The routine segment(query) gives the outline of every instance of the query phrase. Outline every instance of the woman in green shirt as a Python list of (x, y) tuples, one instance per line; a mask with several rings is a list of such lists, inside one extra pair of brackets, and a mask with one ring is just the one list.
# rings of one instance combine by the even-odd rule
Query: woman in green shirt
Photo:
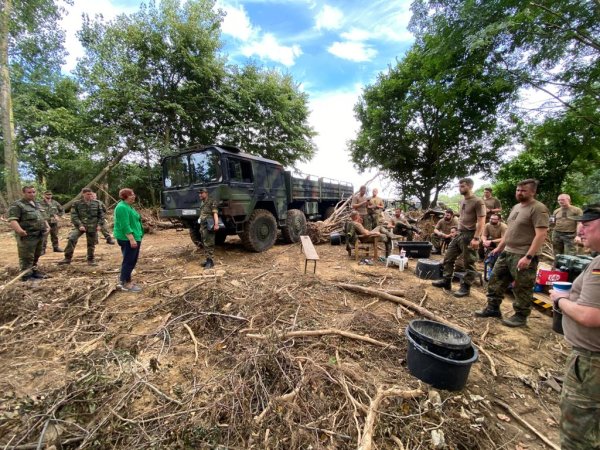
[(118, 288), (125, 291), (136, 292), (140, 292), (142, 289), (131, 281), (131, 274), (136, 265), (138, 259), (142, 238), (144, 234), (140, 214), (134, 209), (132, 205), (136, 200), (136, 196), (132, 189), (124, 188), (119, 191), (119, 197), (121, 200), (114, 209), (114, 224), (113, 233), (121, 249), (123, 257)]

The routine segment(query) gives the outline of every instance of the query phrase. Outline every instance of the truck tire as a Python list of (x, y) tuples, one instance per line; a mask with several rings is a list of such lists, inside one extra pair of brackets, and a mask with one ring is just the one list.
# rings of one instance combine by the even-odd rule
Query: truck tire
[(284, 240), (288, 243), (295, 243), (300, 241), (300, 235), (306, 235), (307, 231), (306, 217), (302, 211), (297, 209), (290, 209), (287, 213), (286, 224), (282, 229), (282, 233)]
[(274, 245), (277, 235), (277, 224), (275, 218), (269, 211), (261, 209), (255, 209), (244, 226), (244, 230), (241, 235), (242, 243), (246, 249), (256, 252), (262, 252), (268, 249)]
[(189, 229), (190, 237), (193, 243), (198, 247), (202, 247), (202, 241), (200, 229), (198, 225), (199, 224), (191, 224)]

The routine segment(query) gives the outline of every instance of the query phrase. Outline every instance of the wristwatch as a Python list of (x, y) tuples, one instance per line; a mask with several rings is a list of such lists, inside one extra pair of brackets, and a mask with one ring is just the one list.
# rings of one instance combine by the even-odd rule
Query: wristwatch
[(533, 256), (528, 254), (525, 256), (528, 260), (532, 260), (533, 258)]

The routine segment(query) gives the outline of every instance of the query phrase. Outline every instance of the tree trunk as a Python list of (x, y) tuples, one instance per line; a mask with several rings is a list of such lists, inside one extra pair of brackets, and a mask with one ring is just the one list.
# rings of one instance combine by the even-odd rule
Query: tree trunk
[[(85, 188), (88, 188), (97, 184), (106, 176), (129, 152), (131, 148), (127, 147), (119, 153), (109, 164), (102, 169), (98, 175), (87, 184), (86, 184)], [(80, 192), (79, 194), (64, 205), (63, 206), (66, 211), (72, 206), (75, 201), (80, 198), (81, 194)]]
[(3, 136), (4, 156), (4, 175), (6, 188), (7, 198), (9, 202), (16, 200), (20, 197), (20, 182), (15, 145), (15, 135), (13, 114), (10, 75), (8, 61), (9, 23), (12, 6), (12, 0), (0, 0), (1, 11), (0, 12), (0, 81), (1, 85), (0, 92), (0, 105)]

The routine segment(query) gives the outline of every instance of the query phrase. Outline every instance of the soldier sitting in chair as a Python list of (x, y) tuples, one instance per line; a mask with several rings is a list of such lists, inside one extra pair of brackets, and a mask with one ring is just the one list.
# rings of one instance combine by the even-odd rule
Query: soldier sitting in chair
[(373, 230), (370, 231), (365, 228), (362, 223), (362, 216), (356, 211), (352, 211), (351, 216), (352, 221), (347, 223), (345, 227), (346, 235), (346, 249), (350, 257), (351, 255), (352, 247), (355, 243), (357, 238), (362, 242), (373, 242), (373, 237), (379, 237), (381, 242), (384, 242), (386, 251), (386, 257), (391, 254), (392, 240), (397, 237), (392, 233), (383, 225), (377, 227)]

